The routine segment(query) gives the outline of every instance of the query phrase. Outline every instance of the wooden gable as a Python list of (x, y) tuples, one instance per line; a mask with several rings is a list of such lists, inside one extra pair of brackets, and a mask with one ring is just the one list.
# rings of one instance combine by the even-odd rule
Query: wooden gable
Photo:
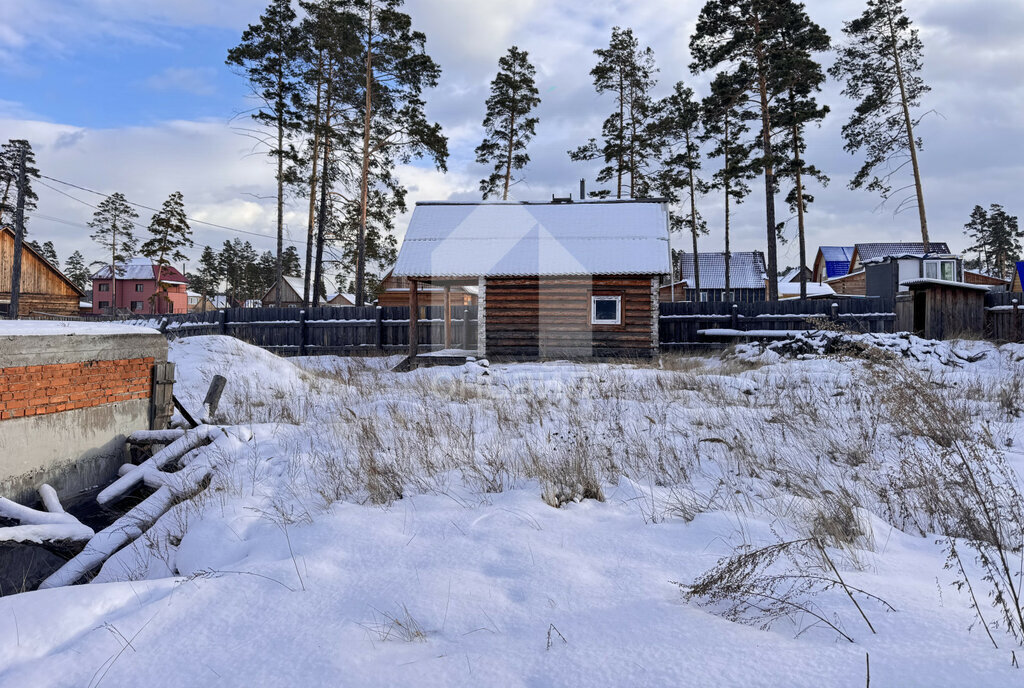
[[(72, 283), (59, 269), (52, 265), (32, 248), (28, 243), (24, 242), (22, 256), (20, 293), (73, 297), (77, 300), (85, 296), (84, 292)], [(12, 230), (5, 227), (0, 232), (0, 293), (9, 295), (11, 291), (11, 281), (13, 269), (15, 236)]]

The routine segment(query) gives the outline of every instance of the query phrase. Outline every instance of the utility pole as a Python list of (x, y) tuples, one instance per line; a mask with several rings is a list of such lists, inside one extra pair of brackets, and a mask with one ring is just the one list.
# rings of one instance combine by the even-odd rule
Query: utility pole
[(15, 219), (15, 238), (11, 282), (11, 295), (8, 318), (18, 320), (19, 314), (20, 283), (24, 234), (24, 214), (26, 179), (26, 151), (23, 146), (20, 151), (19, 160), (17, 200)]

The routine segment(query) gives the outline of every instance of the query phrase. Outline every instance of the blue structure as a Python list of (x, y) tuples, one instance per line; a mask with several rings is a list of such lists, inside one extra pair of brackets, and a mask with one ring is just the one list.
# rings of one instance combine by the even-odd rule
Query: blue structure
[(848, 274), (854, 250), (854, 246), (820, 246), (813, 268), (813, 274), (815, 281), (822, 281)]

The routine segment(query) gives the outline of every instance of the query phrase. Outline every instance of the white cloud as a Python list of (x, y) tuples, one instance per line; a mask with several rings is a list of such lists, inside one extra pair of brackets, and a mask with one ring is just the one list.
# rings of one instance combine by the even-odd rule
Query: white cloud
[(211, 94), (215, 92), (214, 82), (216, 71), (213, 67), (189, 68), (168, 67), (160, 72), (149, 77), (143, 83), (150, 89), (161, 91), (178, 91), (202, 96)]

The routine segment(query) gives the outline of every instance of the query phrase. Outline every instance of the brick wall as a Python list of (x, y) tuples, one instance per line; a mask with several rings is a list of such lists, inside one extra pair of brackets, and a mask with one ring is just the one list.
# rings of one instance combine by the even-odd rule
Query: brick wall
[(19, 366), (0, 368), (0, 421), (27, 416), (36, 416), (124, 401), (150, 398), (154, 357), (113, 360), (99, 360), (54, 364)]

